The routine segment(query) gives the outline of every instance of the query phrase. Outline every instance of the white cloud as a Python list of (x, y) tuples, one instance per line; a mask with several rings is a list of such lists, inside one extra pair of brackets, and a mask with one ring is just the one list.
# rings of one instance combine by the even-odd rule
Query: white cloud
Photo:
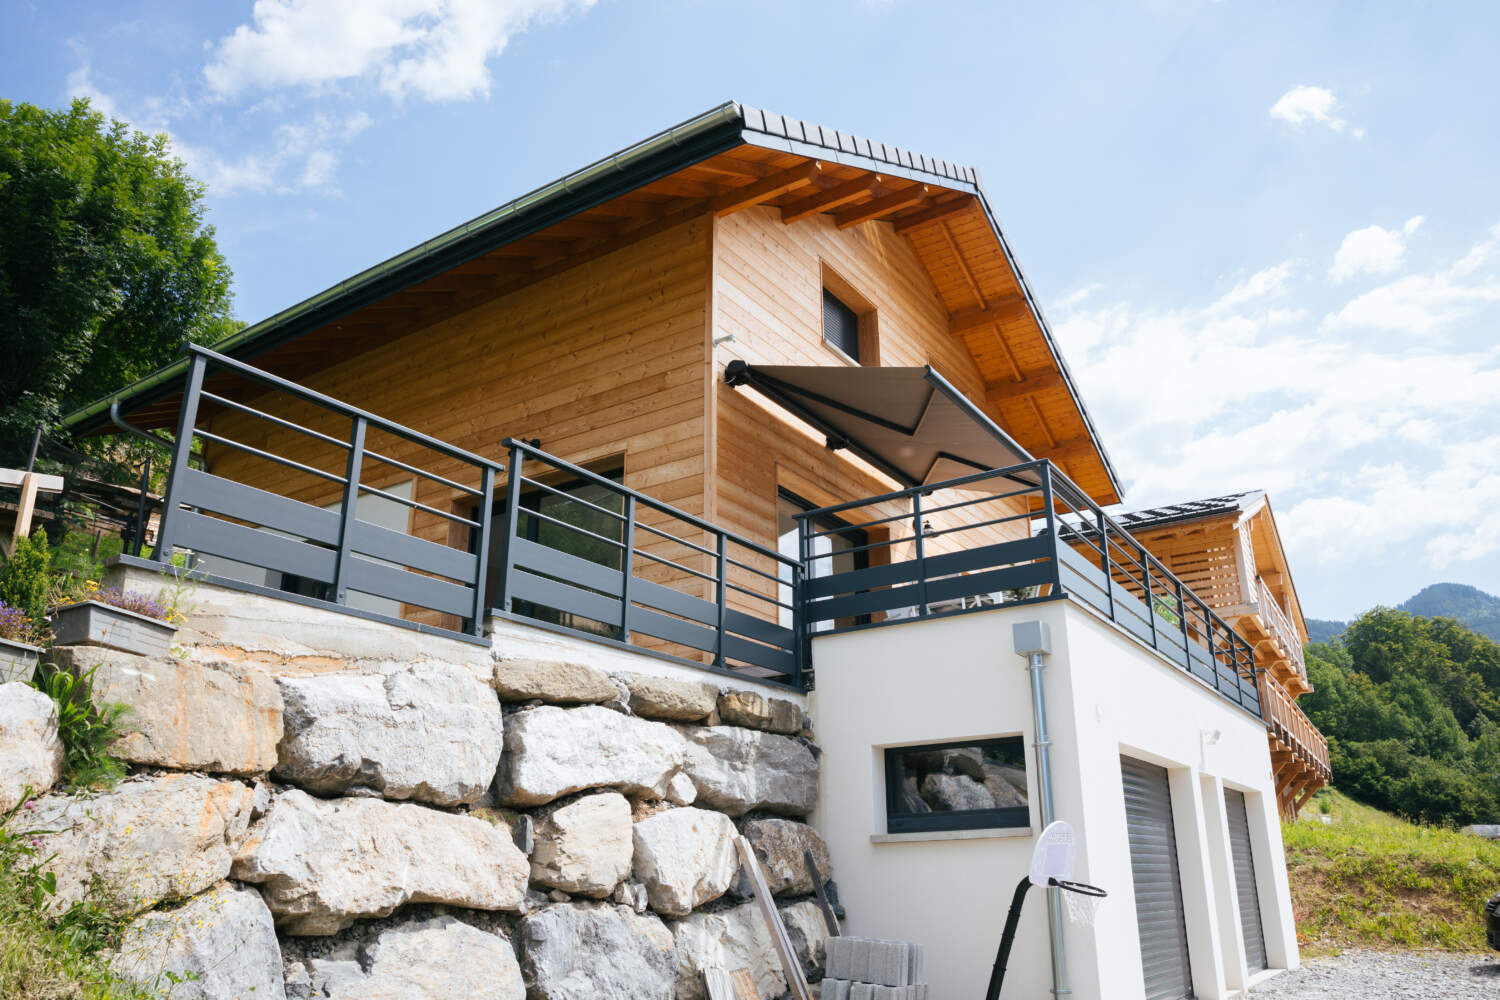
[(589, 8), (594, 0), (256, 0), (250, 24), (242, 24), (217, 44), (203, 74), (211, 90), (225, 98), (284, 86), (319, 91), (349, 81), (371, 81), (388, 96), (448, 100), (488, 96), (491, 84), (489, 60), (503, 51), (512, 36), (536, 22)]
[(1336, 132), (1343, 132), (1347, 129), (1355, 139), (1363, 138), (1364, 128), (1351, 127), (1347, 121), (1337, 115), (1338, 102), (1333, 92), (1325, 88), (1306, 85), (1298, 85), (1285, 92), (1268, 111), (1271, 117), (1285, 121), (1294, 126), (1300, 127), (1310, 123), (1324, 125)]
[[(1435, 570), (1462, 561), (1496, 559), (1500, 541), (1500, 348), (1492, 331), (1500, 316), (1499, 226), (1445, 269), (1399, 279), (1345, 307), (1349, 318), (1318, 321), (1327, 287), (1288, 261), (1256, 272), (1207, 305), (1154, 307), (1107, 299), (1107, 291), (1053, 310), (1057, 333), (1127, 484), (1130, 504), (1139, 507), (1260, 487), (1272, 493), (1294, 565), (1353, 567), (1385, 550), (1409, 552)], [(1478, 316), (1458, 347), (1419, 336), (1460, 316)], [(1396, 336), (1373, 338), (1364, 327), (1377, 318)]]
[(1389, 230), (1375, 224), (1346, 234), (1336, 253), (1329, 275), (1336, 282), (1341, 283), (1361, 274), (1389, 274), (1399, 269), (1403, 263), (1406, 247), (1406, 239), (1425, 221), (1421, 215), (1408, 220), (1399, 231)]
[(1359, 329), (1429, 335), (1475, 314), (1489, 304), (1500, 302), (1500, 275), (1484, 272), (1484, 265), (1492, 259), (1500, 242), (1500, 224), (1490, 230), (1487, 238), (1474, 246), (1450, 267), (1433, 273), (1404, 276), (1358, 296), (1321, 320), (1320, 331), (1331, 332)]

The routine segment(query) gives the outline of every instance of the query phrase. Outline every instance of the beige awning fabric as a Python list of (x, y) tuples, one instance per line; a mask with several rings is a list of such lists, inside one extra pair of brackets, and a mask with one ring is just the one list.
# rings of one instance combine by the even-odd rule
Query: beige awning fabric
[(734, 386), (749, 386), (825, 434), (831, 448), (848, 448), (907, 487), (939, 483), (977, 472), (1010, 467), (1034, 460), (1030, 454), (931, 367), (760, 366), (734, 361), (726, 368), (725, 381)]

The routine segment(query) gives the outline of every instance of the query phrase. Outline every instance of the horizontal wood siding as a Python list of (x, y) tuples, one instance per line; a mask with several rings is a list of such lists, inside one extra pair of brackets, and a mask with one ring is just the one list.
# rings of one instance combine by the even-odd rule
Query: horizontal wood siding
[[(544, 450), (579, 465), (623, 454), (626, 485), (695, 514), (704, 513), (705, 368), (708, 350), (706, 305), (711, 221), (705, 216), (579, 266), (301, 379), (307, 386), (467, 450), (505, 462), (504, 437), (539, 438)], [(207, 457), (213, 472), (319, 505), (339, 499), (335, 485), (215, 446)], [(213, 431), (343, 475), (338, 449), (233, 413), (220, 413), (209, 422)], [(471, 486), (476, 484), (459, 463), (374, 433), (367, 447)], [(262, 396), (257, 406), (342, 438), (348, 427), (329, 426), (311, 406)], [(459, 509), (467, 516), (472, 501), (441, 485), (419, 480), (416, 500), (441, 510)], [(410, 529), (419, 536), (462, 545), (467, 537), (437, 516), (416, 512)], [(410, 479), (410, 473), (367, 462), (364, 478), (377, 486)], [(672, 558), (684, 552), (643, 534), (637, 545)], [(665, 583), (673, 574), (652, 572)]]

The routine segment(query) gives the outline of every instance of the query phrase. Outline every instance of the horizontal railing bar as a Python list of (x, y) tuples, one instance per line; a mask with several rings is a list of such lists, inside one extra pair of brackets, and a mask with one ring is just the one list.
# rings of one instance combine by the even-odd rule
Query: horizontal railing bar
[(656, 555), (648, 551), (637, 548), (635, 552), (636, 556), (647, 558), (661, 564), (667, 565), (700, 578), (711, 583), (717, 584), (718, 580), (716, 575), (707, 574), (682, 565), (664, 557)]
[(897, 545), (911, 543), (916, 540), (916, 535), (906, 535), (895, 538), (834, 550), (824, 553), (816, 553), (808, 556), (809, 563), (819, 560), (828, 559), (851, 554), (883, 548), (893, 547)]
[(726, 564), (740, 568), (757, 575), (768, 580), (784, 583), (788, 582), (775, 573), (768, 572), (748, 564), (726, 556), (725, 560)]
[(518, 512), (518, 516), (525, 516), (548, 522), (568, 530), (590, 537), (620, 549), (624, 549), (624, 543), (618, 540), (608, 538), (587, 529), (550, 516), (529, 508), (523, 508)]
[(264, 459), (341, 485), (345, 483), (344, 477), (280, 456), (204, 430), (200, 428), (193, 431), (195, 435)]
[(1020, 519), (1031, 520), (1030, 514), (1014, 515), (943, 529), (935, 529), (924, 533), (924, 538), (935, 538), (979, 529), (1012, 522)]
[(796, 565), (796, 560), (791, 559), (772, 549), (718, 527), (704, 520), (672, 506), (661, 502), (583, 468), (555, 457), (522, 440), (507, 437), (502, 443), (505, 447), (517, 450), (591, 482), (597, 483), (628, 496), (636, 497), (637, 503), (675, 517), (717, 536), (722, 535), (736, 544), (778, 561)]
[(197, 344), (187, 344), (185, 350), (202, 356), (210, 363), (236, 372), (248, 378), (284, 391), (291, 395), (352, 417), (362, 417), (371, 425), (449, 456), (480, 466), (487, 466), (498, 471), (505, 469), (503, 464), (456, 447), (409, 428), (271, 374)]
[(358, 487), (360, 492), (376, 495), (411, 508), (422, 510), (440, 517), (477, 528), (481, 523), (449, 512), (445, 512), (414, 500), (407, 499), (380, 489), (359, 482)]
[(522, 484), (530, 484), (540, 489), (567, 500), (592, 509), (621, 521), (627, 520), (626, 515), (620, 512), (614, 511), (530, 477), (522, 476), (520, 480)]
[(678, 544), (696, 551), (704, 555), (717, 558), (717, 550), (698, 545), (663, 529), (659, 529), (643, 522), (637, 517), (634, 525), (639, 529), (647, 531), (671, 543)]
[(475, 497), (482, 497), (482, 491), (467, 486), (396, 459), (376, 452), (367, 447), (363, 452), (366, 457), (400, 468), (431, 481), (436, 482)]
[(343, 449), (347, 451), (351, 447), (349, 442), (246, 405), (202, 389), (200, 395), (202, 399), (206, 399), (251, 416), (266, 420), (271, 423), (306, 435)]
[[(801, 520), (822, 515), (830, 515), (845, 510), (908, 498), (918, 494), (929, 495), (940, 490), (958, 488), (971, 483), (1002, 477), (1013, 477), (1029, 471), (1037, 471), (1049, 462), (1043, 459), (1004, 468), (984, 471), (934, 484), (918, 486), (845, 503), (792, 514), (794, 518)], [(1032, 489), (1040, 489), (1039, 485)]]
[(756, 599), (766, 604), (790, 611), (795, 611), (795, 606), (764, 595), (726, 581), (726, 588), (740, 592)]

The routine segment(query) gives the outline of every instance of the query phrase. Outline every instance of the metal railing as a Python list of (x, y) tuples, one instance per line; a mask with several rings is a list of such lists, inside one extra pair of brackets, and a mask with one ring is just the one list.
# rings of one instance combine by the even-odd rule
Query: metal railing
[[(1261, 716), (1253, 650), (1234, 629), (1049, 462), (1042, 460), (800, 513), (804, 630), (813, 635), (983, 609), (1009, 601), (1069, 598), (1089, 607), (1233, 703)], [(839, 572), (834, 568), (838, 560), (862, 564)], [(877, 514), (852, 520), (860, 510)]]
[[(511, 463), (495, 611), (506, 616), (555, 624), (600, 638), (670, 655), (701, 666), (739, 671), (793, 686), (801, 686), (803, 657), (797, 621), (802, 569), (796, 561), (600, 475), (558, 459), (525, 442), (507, 438)], [(569, 481), (570, 490), (559, 489), (559, 480)]]
[[(188, 346), (190, 359), (174, 442), (130, 426), (115, 412), (116, 425), (172, 447), (171, 468), (164, 498), (155, 558), (166, 563), (178, 548), (281, 575), (280, 583), (294, 578), (302, 595), (337, 605), (348, 605), (353, 592), (462, 619), (466, 630), (478, 636), (483, 625), (483, 593), (495, 478), (504, 466), (196, 345)], [(290, 472), (292, 482), (337, 494), (336, 503), (322, 507), (256, 487), (191, 466), (196, 440)], [(360, 497), (378, 497), (459, 526), (473, 543), (462, 549), (386, 528), (356, 517)], [(364, 468), (371, 462), (432, 483), (472, 501), (479, 512), (474, 518), (419, 502), (396, 493), (370, 485)], [(246, 379), (263, 399), (280, 393), (312, 408), (308, 421), (323, 424), (323, 430), (264, 410), (205, 387), (213, 377), (220, 383)], [(471, 485), (375, 450), (376, 436), (458, 464)], [(265, 425), (290, 433), (277, 441), (310, 447), (319, 457), (300, 460), (247, 442)], [(235, 416), (236, 428), (206, 429), (199, 418), (205, 408)]]
[(1306, 680), (1306, 668), (1302, 642), (1292, 622), (1280, 606), (1262, 578), (1257, 577), (1258, 593), (1258, 610), (1266, 627), (1280, 648), (1286, 660), (1293, 665), (1297, 674)]

